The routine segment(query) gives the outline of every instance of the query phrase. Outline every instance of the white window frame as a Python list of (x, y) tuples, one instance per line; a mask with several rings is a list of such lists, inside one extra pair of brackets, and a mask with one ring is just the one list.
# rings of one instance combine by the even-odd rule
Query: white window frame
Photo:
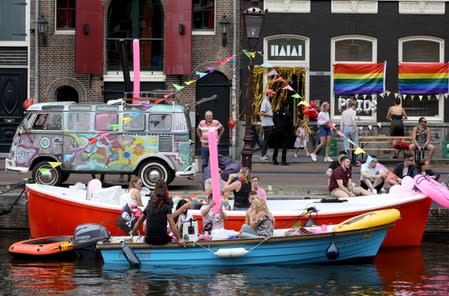
[[(358, 64), (363, 63), (377, 63), (377, 46), (378, 42), (377, 38), (363, 35), (343, 35), (331, 38), (331, 62), (330, 69), (331, 67), (330, 90), (330, 97), (331, 115), (334, 121), (339, 122), (341, 118), (341, 115), (336, 115), (335, 112), (337, 107), (339, 107), (335, 105), (336, 98), (333, 90), (334, 86), (333, 84), (334, 76), (334, 65), (337, 63)], [(336, 42), (347, 40), (353, 40), (355, 39), (360, 40), (367, 41), (372, 43), (372, 54), (371, 61), (356, 62), (352, 61), (336, 61), (335, 53), (336, 47)], [(358, 115), (362, 121), (368, 121), (373, 122), (377, 121), (377, 111), (372, 112), (371, 116), (362, 115)]]
[[(70, 29), (62, 30), (57, 28), (57, 1), (58, 0), (54, 1), (54, 34), (57, 35), (75, 35), (76, 31), (76, 27), (72, 29)], [(76, 16), (76, 5), (75, 7), (75, 18)]]
[[(444, 63), (444, 52), (445, 44), (444, 39), (436, 37), (430, 36), (426, 36), (419, 35), (415, 36), (409, 36), (398, 39), (398, 53), (399, 63), (410, 63), (421, 64), (418, 62), (407, 62), (403, 60), (403, 43), (411, 41), (426, 41), (439, 43), (439, 63)], [(433, 117), (426, 116), (427, 121), (442, 122), (444, 118), (444, 96), (440, 95), (438, 99), (439, 103), (438, 108), (438, 114)], [(408, 116), (408, 120), (411, 121), (417, 122), (420, 116)]]
[[(214, 0), (214, 26), (213, 30), (201, 29), (194, 29), (193, 26), (193, 11), (192, 12), (192, 35), (216, 35), (217, 31), (217, 4), (216, 0)], [(193, 9), (193, 7), (192, 6), (192, 11)]]

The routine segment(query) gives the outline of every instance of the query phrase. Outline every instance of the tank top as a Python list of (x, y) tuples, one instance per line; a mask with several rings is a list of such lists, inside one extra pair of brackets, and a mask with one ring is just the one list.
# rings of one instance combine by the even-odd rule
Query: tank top
[(155, 204), (156, 203), (151, 202), (144, 211), (144, 214), (147, 220), (145, 242), (152, 244), (165, 244), (171, 241), (171, 237), (167, 233), (167, 214), (171, 214), (171, 206), (165, 202), (159, 209)]
[(427, 141), (427, 137), (428, 131), (427, 127), (423, 129), (420, 129), (418, 126), (416, 133), (416, 142), (421, 145), (425, 143)]
[(251, 191), (251, 186), (248, 182), (244, 181), (241, 181), (241, 187), (239, 191), (233, 191), (234, 197), (234, 207), (241, 208), (249, 208), (250, 204), (249, 203), (249, 194)]
[(130, 194), (130, 191), (127, 192), (121, 196), (120, 201), (120, 206), (122, 210), (126, 205), (126, 204), (130, 207), (128, 208), (133, 208), (133, 206), (137, 206), (137, 201), (132, 198)]

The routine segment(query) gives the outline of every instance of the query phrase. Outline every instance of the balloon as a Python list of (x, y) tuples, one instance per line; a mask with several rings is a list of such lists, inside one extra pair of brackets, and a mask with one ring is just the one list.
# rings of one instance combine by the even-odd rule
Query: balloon
[(303, 111), (304, 116), (305, 115), (309, 115), (311, 109), (307, 108), (306, 107)]
[(22, 108), (25, 110), (29, 108), (33, 103), (34, 105), (34, 99), (35, 98), (31, 97), (29, 98), (23, 102)]
[(409, 176), (405, 176), (404, 178), (403, 176), (401, 183), (403, 191), (404, 190), (413, 190), (413, 188), (415, 184), (413, 178)]
[(229, 129), (231, 129), (235, 127), (236, 123), (234, 119), (232, 118), (231, 117), (228, 121), (228, 125)]
[(140, 96), (140, 55), (139, 40), (134, 38), (133, 43), (133, 68), (134, 72), (133, 91), (133, 98), (139, 98)]
[(312, 109), (313, 111), (309, 113), (309, 118), (312, 120), (316, 120), (318, 116), (318, 112), (317, 114), (316, 110)]
[(403, 189), (401, 185), (395, 185), (391, 187), (389, 191), (390, 194), (401, 194)]
[(314, 101), (312, 101), (309, 103), (310, 107), (311, 107), (315, 109), (318, 107)]
[(219, 168), (218, 164), (217, 131), (215, 130), (208, 130), (209, 156), (209, 162), (211, 174), (212, 182), (212, 187), (213, 201), (216, 203), (213, 209), (215, 213), (219, 213), (221, 208), (221, 202), (220, 181)]

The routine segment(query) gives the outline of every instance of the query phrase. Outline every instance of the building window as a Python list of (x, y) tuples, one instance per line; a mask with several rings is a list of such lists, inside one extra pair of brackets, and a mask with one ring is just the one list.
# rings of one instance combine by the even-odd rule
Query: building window
[(74, 30), (75, 28), (75, 0), (57, 0), (56, 3), (56, 30)]
[(192, 8), (192, 18), (193, 16), (192, 25), (192, 30), (201, 31), (214, 31), (215, 25), (215, 0), (193, 0), (192, 3), (193, 7)]
[[(420, 36), (418, 37), (407, 37), (399, 40), (399, 63), (444, 63), (444, 40), (439, 38)], [(409, 118), (409, 120), (417, 120), (420, 116), (425, 116), (430, 120), (442, 120), (444, 111), (444, 99), (443, 94), (436, 94), (432, 95), (422, 94), (400, 94), (402, 98), (402, 105), (406, 111)]]
[(151, 1), (141, 0), (124, 1), (120, 0), (112, 0), (108, 9), (107, 20), (107, 37), (106, 41), (107, 53), (107, 69), (110, 71), (122, 70), (119, 48), (119, 40), (122, 39), (126, 41), (128, 66), (132, 69), (132, 41), (139, 38), (140, 44), (140, 59), (142, 71), (162, 71), (163, 67), (163, 11), (160, 1), (156, 0)]
[[(377, 41), (375, 38), (364, 36), (343, 36), (332, 39), (331, 59), (332, 65), (339, 63), (357, 64), (376, 63), (377, 61)], [(331, 109), (333, 116), (339, 117), (346, 107), (345, 101), (346, 103), (348, 99), (357, 99), (357, 106), (356, 110), (358, 115), (365, 119), (371, 120), (375, 120), (375, 112), (377, 103), (377, 99), (376, 95), (370, 94), (336, 95), (334, 94), (333, 87), (334, 75), (332, 71), (331, 87), (332, 91), (331, 96)]]
[(345, 40), (340, 40), (335, 42), (335, 62), (373, 62), (373, 42), (365, 40), (357, 39), (347, 39)]

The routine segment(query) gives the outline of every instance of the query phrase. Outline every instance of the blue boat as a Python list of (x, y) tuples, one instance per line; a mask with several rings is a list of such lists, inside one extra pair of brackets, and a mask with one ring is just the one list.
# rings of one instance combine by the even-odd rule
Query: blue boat
[(188, 242), (185, 247), (181, 247), (176, 243), (171, 243), (159, 246), (136, 242), (127, 242), (124, 247), (124, 241), (100, 242), (95, 246), (101, 253), (105, 266), (129, 265), (146, 267), (157, 266), (231, 266), (273, 264), (298, 264), (335, 262), (374, 257), (377, 253), (386, 235), (387, 231), (400, 216), (399, 211), (393, 209), (372, 212), (357, 216), (332, 227), (327, 231), (321, 233), (308, 231), (301, 231), (305, 234), (285, 236), (285, 232), (277, 231), (277, 235), (267, 238), (220, 240)]

